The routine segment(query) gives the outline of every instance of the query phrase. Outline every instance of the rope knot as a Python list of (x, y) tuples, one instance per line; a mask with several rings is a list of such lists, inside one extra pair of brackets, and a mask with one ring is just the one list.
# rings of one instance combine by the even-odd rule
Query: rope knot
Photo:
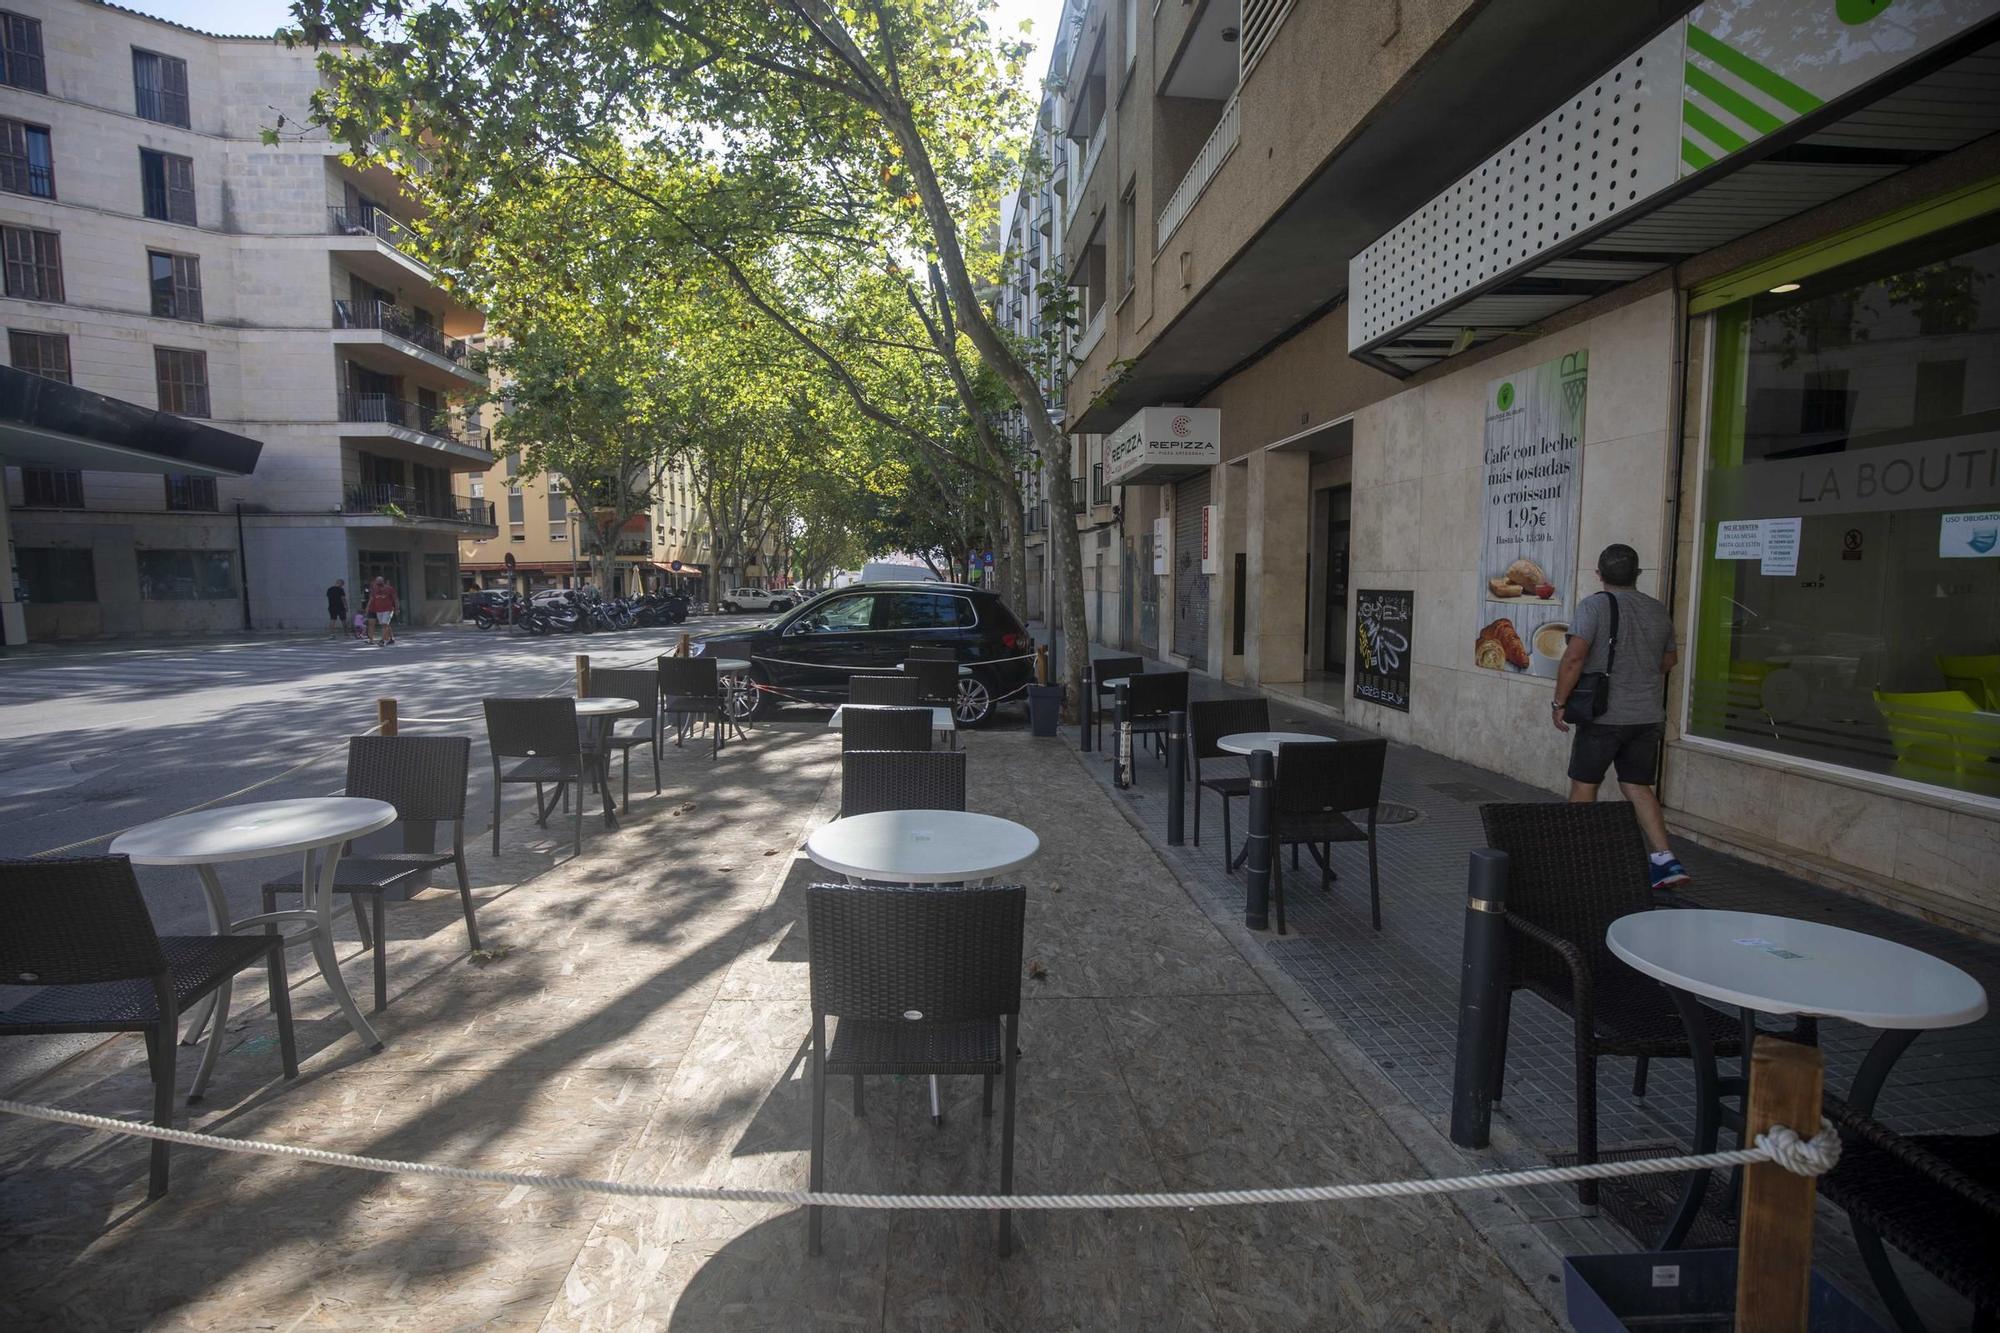
[(1818, 1133), (1811, 1139), (1803, 1139), (1795, 1130), (1783, 1125), (1775, 1125), (1755, 1139), (1756, 1146), (1764, 1151), (1772, 1162), (1795, 1174), (1813, 1177), (1828, 1173), (1837, 1165), (1841, 1154), (1841, 1141), (1831, 1122), (1822, 1116)]

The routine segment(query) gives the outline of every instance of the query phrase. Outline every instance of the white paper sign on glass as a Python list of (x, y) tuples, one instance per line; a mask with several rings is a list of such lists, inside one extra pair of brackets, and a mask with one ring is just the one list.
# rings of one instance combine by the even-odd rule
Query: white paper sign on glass
[(1801, 517), (1763, 519), (1763, 546), (1760, 572), (1767, 576), (1791, 576), (1797, 573), (1802, 524)]
[(1762, 559), (1764, 555), (1764, 525), (1762, 519), (1721, 521), (1717, 524), (1715, 558), (1725, 560)]
[(1939, 554), (1941, 558), (1979, 558), (2000, 555), (2000, 511), (1945, 514), (1940, 521)]

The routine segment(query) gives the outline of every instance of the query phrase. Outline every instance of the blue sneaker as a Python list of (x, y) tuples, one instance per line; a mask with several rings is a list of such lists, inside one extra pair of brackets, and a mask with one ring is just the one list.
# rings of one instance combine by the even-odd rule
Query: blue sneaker
[(1664, 864), (1649, 861), (1651, 887), (1656, 890), (1663, 890), (1676, 888), (1689, 882), (1691, 878), (1682, 865), (1677, 859), (1673, 859)]

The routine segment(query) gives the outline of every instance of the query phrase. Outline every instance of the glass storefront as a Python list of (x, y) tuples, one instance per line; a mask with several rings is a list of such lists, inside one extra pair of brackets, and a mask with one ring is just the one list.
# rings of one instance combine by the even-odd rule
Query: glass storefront
[(1787, 283), (1716, 311), (1703, 521), (1697, 537), (1701, 565), (1689, 734), (1983, 796), (2000, 797), (2000, 214), (1988, 214), (1905, 245)]

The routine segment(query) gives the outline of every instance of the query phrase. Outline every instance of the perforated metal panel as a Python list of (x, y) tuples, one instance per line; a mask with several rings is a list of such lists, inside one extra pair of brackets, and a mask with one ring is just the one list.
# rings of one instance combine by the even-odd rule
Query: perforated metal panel
[(1462, 296), (1633, 208), (1676, 181), (1679, 158), (1682, 34), (1677, 25), (1629, 56), (1364, 250), (1350, 263), (1350, 347), (1357, 350), (1386, 338)]

